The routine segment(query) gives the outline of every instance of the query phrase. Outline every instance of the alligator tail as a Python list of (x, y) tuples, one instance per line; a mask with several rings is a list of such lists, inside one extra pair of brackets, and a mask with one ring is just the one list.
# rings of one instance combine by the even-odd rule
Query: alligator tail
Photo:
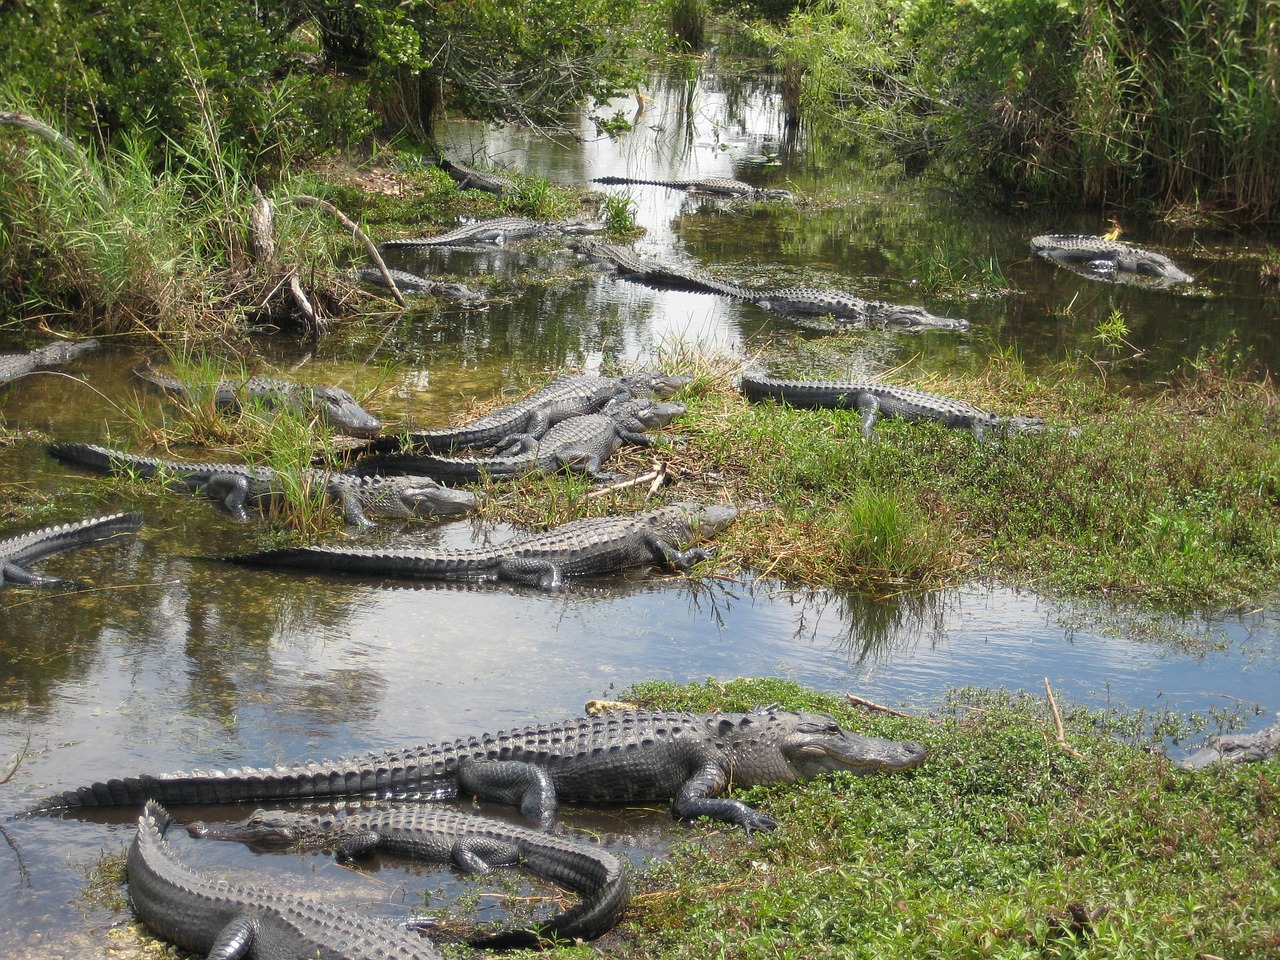
[(154, 466), (149, 467), (141, 457), (136, 460), (129, 455), (91, 444), (58, 442), (49, 444), (46, 449), (49, 454), (60, 461), (73, 463), (110, 473), (126, 468), (133, 469), (145, 476), (150, 476), (154, 471)]

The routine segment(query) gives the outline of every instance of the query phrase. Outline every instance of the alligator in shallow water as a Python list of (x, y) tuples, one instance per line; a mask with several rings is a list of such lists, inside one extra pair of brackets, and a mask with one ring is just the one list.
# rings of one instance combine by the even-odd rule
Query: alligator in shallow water
[(483, 479), (509, 479), (535, 472), (552, 473), (563, 470), (603, 479), (603, 463), (625, 443), (644, 446), (652, 445), (655, 438), (644, 431), (664, 427), (688, 410), (682, 403), (659, 403), (644, 397), (608, 407), (605, 412), (572, 417), (555, 425), (540, 440), (524, 436), (514, 445), (518, 452), (489, 457), (454, 458), (430, 454), (376, 454), (359, 459), (350, 471), (358, 475), (389, 474), (411, 474), (454, 483), (478, 482)]
[(771, 400), (795, 407), (849, 409), (858, 410), (861, 416), (863, 436), (869, 439), (876, 421), (881, 415), (910, 421), (926, 419), (937, 421), (948, 427), (972, 430), (978, 437), (987, 432), (1007, 435), (1044, 431), (1047, 427), (1042, 419), (994, 414), (953, 399), (913, 389), (869, 380), (857, 381), (803, 381), (779, 379), (749, 372), (742, 375), (740, 388), (744, 396), (752, 402)]
[(1177, 267), (1167, 256), (1103, 237), (1083, 235), (1042, 235), (1031, 238), (1031, 248), (1040, 256), (1057, 264), (1076, 269), (1088, 276), (1112, 277), (1117, 274), (1132, 274), (1176, 283), (1193, 283), (1194, 278)]
[(97, 339), (88, 339), (80, 341), (57, 342), (38, 348), (23, 354), (14, 354), (0, 355), (0, 386), (35, 371), (65, 364), (85, 353), (95, 349), (100, 345)]
[(351, 860), (374, 851), (452, 865), (466, 872), (484, 874), (499, 866), (520, 866), (539, 878), (570, 888), (582, 898), (580, 904), (538, 923), (533, 931), (515, 929), (467, 938), (472, 946), (488, 948), (532, 948), (547, 940), (591, 940), (604, 934), (619, 922), (631, 896), (628, 874), (619, 858), (595, 845), (476, 815), (445, 809), (435, 804), (412, 804), (385, 809), (356, 811), (346, 815), (258, 810), (244, 820), (229, 824), (188, 823), (187, 832), (199, 838), (236, 841), (249, 844), (333, 849), (340, 860)]
[(673, 815), (682, 818), (708, 817), (754, 830), (771, 830), (777, 822), (740, 801), (722, 796), (729, 788), (790, 782), (835, 772), (866, 774), (910, 770), (927, 757), (922, 745), (857, 735), (842, 729), (831, 716), (783, 710), (771, 705), (743, 713), (700, 714), (654, 710), (617, 711), (334, 761), (316, 761), (262, 768), (149, 775), (100, 782), (48, 798), (30, 812), (36, 815), (74, 808), (134, 805), (151, 798), (166, 803), (218, 803), (373, 797), (411, 799), (461, 793), (519, 806), (526, 817), (550, 825), (558, 800), (588, 803), (624, 803), (673, 798)]
[(760, 188), (734, 178), (712, 177), (668, 180), (611, 176), (593, 178), (593, 182), (609, 185), (652, 185), (687, 191), (739, 198), (762, 199), (794, 199), (794, 194), (787, 190)]
[[(239, 522), (248, 521), (247, 505), (253, 504), (265, 513), (284, 499), (284, 485), (276, 471), (268, 467), (206, 462), (184, 462), (144, 456), (83, 443), (53, 443), (47, 449), (56, 459), (111, 473), (178, 481), (188, 489), (221, 501)], [(298, 473), (298, 483), (304, 490), (322, 491), (329, 500), (341, 506), (348, 523), (364, 526), (372, 525), (365, 511), (393, 518), (460, 514), (476, 509), (476, 497), (470, 492), (445, 488), (424, 477), (358, 477), (304, 467)]]
[(1215, 737), (1198, 750), (1184, 758), (1172, 761), (1176, 767), (1186, 770), (1199, 770), (1217, 764), (1229, 764), (1264, 761), (1280, 754), (1280, 720), (1268, 727), (1251, 734), (1229, 734)]
[(443, 233), (432, 236), (389, 240), (380, 245), (384, 248), (455, 246), (478, 244), (493, 244), (500, 245), (510, 240), (556, 235), (573, 236), (598, 233), (604, 230), (604, 224), (597, 221), (586, 221), (578, 219), (566, 219), (558, 221), (540, 221), (518, 217), (499, 217), (464, 224)]
[(670, 397), (691, 381), (691, 377), (644, 371), (617, 377), (609, 377), (583, 374), (568, 374), (560, 377), (521, 400), (462, 426), (410, 432), (402, 435), (383, 436), (367, 443), (359, 453), (377, 453), (419, 451), (446, 453), (466, 448), (503, 446), (513, 437), (541, 438), (551, 426), (571, 417), (597, 412), (613, 401), (621, 402), (634, 397)]
[(9, 583), (37, 586), (58, 583), (58, 578), (32, 573), (26, 569), (27, 565), (59, 552), (106, 542), (137, 531), (142, 526), (143, 518), (141, 512), (129, 512), (88, 519), (76, 522), (46, 527), (0, 541), (0, 586)]
[(129, 894), (136, 914), (155, 935), (212, 960), (254, 957), (263, 960), (289, 960), (305, 958), (328, 960), (443, 960), (431, 942), (404, 927), (338, 907), (321, 896), (306, 897), (267, 887), (211, 878), (184, 865), (164, 837), (173, 819), (159, 803), (150, 800), (144, 807), (125, 862)]
[(481, 547), (442, 549), (416, 548), (349, 548), (324, 546), (285, 548), (220, 558), (229, 562), (258, 566), (279, 566), (402, 578), (501, 581), (548, 590), (560, 590), (566, 577), (607, 575), (632, 567), (663, 563), (686, 573), (697, 563), (714, 556), (714, 548), (688, 545), (711, 538), (734, 519), (738, 509), (726, 504), (707, 506), (680, 502), (635, 514), (581, 519), (544, 532)]
[(489, 172), (483, 172), (444, 157), (438, 157), (436, 162), (457, 184), (457, 190), (475, 189), (501, 196), (517, 192), (517, 186), (510, 178)]
[[(388, 268), (388, 272), (400, 293), (404, 295), (433, 295), (453, 300), (464, 305), (472, 305), (484, 300), (485, 295), (457, 282), (437, 281), (395, 268)], [(363, 265), (355, 270), (354, 277), (359, 282), (388, 289), (387, 280), (378, 267), (371, 265)]]
[[(205, 388), (218, 410), (236, 410), (247, 402), (260, 404), (265, 407), (289, 409), (303, 416), (317, 417), (337, 431), (351, 436), (368, 437), (376, 435), (382, 428), (381, 422), (363, 409), (350, 393), (336, 386), (311, 386), (281, 379), (255, 376), (242, 380), (218, 381)], [(149, 368), (136, 368), (135, 375), (176, 398), (189, 401), (196, 392), (180, 379), (165, 376)]]

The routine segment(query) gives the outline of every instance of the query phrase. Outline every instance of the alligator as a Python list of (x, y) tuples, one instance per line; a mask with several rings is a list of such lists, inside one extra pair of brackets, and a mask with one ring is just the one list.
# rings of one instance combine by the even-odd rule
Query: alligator
[(805, 381), (778, 379), (750, 372), (742, 375), (740, 389), (744, 396), (753, 403), (768, 400), (804, 408), (857, 409), (861, 415), (863, 436), (869, 440), (875, 423), (879, 416), (895, 417), (909, 421), (931, 419), (951, 428), (972, 430), (978, 438), (988, 431), (1006, 435), (1044, 431), (1047, 427), (1042, 419), (994, 414), (953, 399), (913, 389), (870, 380), (850, 381)]
[(437, 163), (457, 184), (457, 190), (474, 189), (492, 193), (501, 196), (518, 192), (516, 184), (509, 178), (493, 173), (478, 171), (465, 165), (441, 156), (435, 159)]
[(1199, 770), (1217, 764), (1227, 764), (1263, 761), (1280, 754), (1280, 720), (1256, 733), (1216, 736), (1198, 750), (1184, 758), (1173, 761), (1175, 767), (1185, 770)]
[(794, 199), (794, 194), (787, 190), (759, 188), (740, 180), (730, 178), (714, 177), (669, 180), (610, 176), (593, 178), (593, 182), (609, 185), (650, 185), (663, 186), (668, 188), (737, 198), (764, 199)]
[[(213, 403), (218, 410), (235, 410), (247, 401), (260, 404), (268, 408), (287, 408), (306, 416), (316, 416), (339, 432), (356, 437), (372, 437), (382, 429), (381, 422), (363, 409), (351, 394), (342, 388), (327, 385), (315, 387), (281, 379), (264, 377), (251, 377), (243, 380), (217, 381), (210, 386)], [(194, 391), (183, 381), (163, 375), (149, 368), (136, 368), (133, 374), (176, 398), (189, 401)]]
[(485, 478), (507, 479), (535, 472), (552, 473), (563, 470), (580, 473), (599, 479), (606, 478), (602, 472), (603, 462), (625, 443), (651, 446), (655, 439), (644, 431), (663, 427), (688, 410), (680, 403), (659, 403), (644, 397), (607, 408), (605, 412), (572, 417), (553, 426), (540, 440), (524, 437), (516, 441), (511, 451), (492, 457), (452, 458), (429, 454), (385, 454), (368, 456), (357, 461), (351, 472), (360, 475), (383, 474), (411, 474), (454, 483), (478, 482)]
[(1121, 273), (1150, 277), (1175, 283), (1193, 283), (1195, 278), (1180, 269), (1167, 256), (1103, 237), (1080, 235), (1042, 235), (1031, 238), (1032, 250), (1042, 257), (1063, 266), (1079, 269), (1087, 276), (1110, 276)]
[(96, 338), (69, 342), (55, 342), (22, 354), (0, 355), (0, 386), (37, 370), (65, 364), (85, 353), (97, 348), (100, 344)]
[(558, 221), (539, 221), (518, 217), (498, 217), (464, 224), (443, 233), (428, 237), (407, 238), (387, 241), (381, 244), (382, 248), (457, 246), (476, 244), (503, 244), (507, 241), (529, 237), (539, 237), (557, 234), (573, 236), (598, 233), (604, 230), (604, 223), (574, 219), (566, 219)]
[(604, 934), (619, 922), (632, 894), (629, 878), (620, 859), (600, 847), (473, 814), (444, 809), (436, 804), (418, 804), (387, 809), (357, 811), (346, 815), (258, 810), (239, 823), (213, 825), (197, 821), (187, 825), (190, 835), (204, 839), (240, 841), (247, 844), (333, 849), (340, 860), (350, 861), (376, 850), (415, 859), (449, 863), (468, 873), (486, 874), (494, 867), (519, 865), (543, 880), (567, 886), (583, 899), (577, 906), (549, 918), (532, 930), (508, 930), (467, 939), (471, 946), (493, 949), (533, 948), (548, 940), (591, 940)]
[(560, 377), (521, 400), (462, 426), (410, 432), (406, 434), (380, 437), (368, 442), (359, 453), (380, 453), (410, 451), (445, 453), (472, 447), (492, 447), (505, 443), (509, 437), (526, 436), (538, 439), (552, 426), (570, 417), (597, 412), (615, 399), (621, 401), (636, 396), (670, 397), (692, 380), (688, 376), (643, 371), (618, 377), (608, 377), (584, 374), (568, 374)]
[(141, 512), (129, 512), (87, 519), (72, 523), (50, 526), (0, 541), (0, 586), (9, 583), (37, 586), (62, 582), (57, 578), (32, 573), (25, 569), (26, 565), (63, 551), (109, 541), (138, 530), (142, 526), (143, 518)]
[(178, 858), (164, 836), (173, 819), (155, 800), (145, 803), (125, 862), (129, 894), (136, 914), (154, 934), (198, 955), (221, 960), (249, 957), (271, 960), (291, 958), (322, 958), (326, 960), (443, 960), (435, 945), (407, 928), (338, 907), (321, 896), (307, 897), (265, 887), (212, 878), (189, 868)]
[(730, 504), (703, 506), (690, 503), (678, 503), (635, 514), (582, 519), (542, 532), (487, 546), (451, 549), (307, 547), (285, 548), (219, 558), (229, 562), (257, 566), (279, 566), (416, 579), (501, 581), (553, 591), (561, 589), (568, 576), (600, 576), (635, 566), (662, 563), (687, 573), (696, 563), (714, 556), (713, 547), (679, 548), (694, 541), (710, 539), (733, 520), (738, 510)]
[[(388, 272), (402, 295), (433, 295), (453, 300), (463, 304), (471, 304), (485, 300), (485, 295), (457, 282), (435, 281), (401, 269), (388, 268)], [(387, 288), (387, 280), (380, 269), (372, 265), (363, 265), (355, 270), (354, 277), (356, 281), (380, 287)]]
[[(238, 522), (248, 522), (247, 504), (252, 504), (265, 512), (284, 498), (284, 485), (276, 471), (266, 466), (205, 462), (182, 462), (139, 455), (83, 443), (53, 443), (47, 449), (57, 459), (106, 472), (177, 481), (193, 491), (222, 501)], [(424, 477), (358, 477), (304, 467), (298, 474), (299, 485), (305, 490), (323, 490), (328, 499), (342, 506), (347, 522), (362, 526), (372, 526), (365, 510), (387, 517), (402, 518), (411, 516), (454, 515), (474, 510), (478, 503), (473, 493), (445, 488)]]
[(866, 300), (837, 290), (808, 287), (757, 289), (717, 279), (708, 275), (640, 256), (630, 249), (588, 238), (576, 244), (578, 252), (614, 268), (620, 276), (659, 287), (717, 294), (748, 301), (772, 312), (790, 316), (815, 317), (831, 317), (845, 325), (873, 328), (968, 330), (969, 324), (967, 320), (937, 316), (918, 306)]
[(414, 799), (460, 793), (519, 806), (525, 817), (551, 826), (557, 802), (620, 803), (673, 799), (673, 815), (684, 820), (705, 817), (755, 830), (772, 830), (777, 821), (741, 801), (722, 795), (730, 788), (791, 782), (834, 772), (865, 774), (910, 770), (926, 759), (923, 745), (862, 736), (844, 730), (831, 716), (783, 710), (773, 705), (745, 712), (700, 714), (657, 710), (617, 711), (333, 761), (315, 761), (269, 767), (147, 775), (100, 782), (50, 797), (28, 812), (41, 815), (69, 809), (135, 805), (149, 799), (171, 804), (380, 798)]

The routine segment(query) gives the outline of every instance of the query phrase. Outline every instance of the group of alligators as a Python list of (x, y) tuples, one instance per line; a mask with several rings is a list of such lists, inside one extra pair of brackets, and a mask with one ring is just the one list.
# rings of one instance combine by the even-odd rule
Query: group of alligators
[[(630, 898), (630, 881), (621, 860), (596, 845), (548, 834), (559, 800), (612, 803), (669, 798), (677, 818), (705, 817), (760, 831), (777, 826), (771, 818), (724, 794), (729, 788), (790, 781), (834, 771), (865, 773), (910, 770), (926, 758), (922, 746), (859, 736), (842, 729), (832, 718), (770, 707), (741, 714), (620, 711), (341, 760), (234, 770), (138, 776), (95, 783), (48, 798), (31, 813), (50, 814), (104, 806), (141, 806), (126, 868), (134, 910), (157, 935), (210, 957), (438, 958), (436, 947), (418, 933), (311, 898), (206, 876), (183, 865), (165, 839), (174, 804), (379, 801), (379, 808), (346, 813), (257, 810), (237, 824), (188, 823), (194, 837), (329, 848), (347, 860), (374, 850), (453, 865), (471, 873), (515, 864), (577, 893), (579, 903), (531, 928), (477, 934), (467, 942), (485, 948), (530, 947), (547, 940), (596, 938), (617, 924)], [(650, 430), (669, 424), (685, 407), (669, 400), (689, 378), (642, 372), (622, 377), (564, 375), (517, 403), (462, 426), (379, 437), (381, 424), (344, 391), (259, 378), (218, 385), (212, 396), (219, 407), (246, 401), (303, 406), (334, 428), (363, 440), (350, 471), (308, 470), (303, 478), (341, 507), (349, 523), (365, 526), (369, 516), (456, 515), (475, 509), (475, 494), (444, 485), (566, 469), (602, 478), (605, 460), (623, 443), (650, 444)], [(488, 579), (557, 590), (568, 576), (596, 575), (639, 564), (665, 563), (684, 571), (711, 553), (691, 543), (709, 538), (737, 515), (735, 506), (676, 503), (630, 515), (587, 519), (491, 546), (466, 549), (306, 547), (277, 549), (223, 558), (235, 562), (410, 577)], [(746, 400), (859, 411), (868, 439), (878, 418), (929, 419), (982, 436), (1043, 431), (1040, 419), (997, 415), (949, 398), (876, 381), (794, 381), (747, 373), (740, 384)], [(736, 297), (784, 312), (825, 315), (867, 326), (966, 329), (967, 322), (815, 288), (755, 290), (640, 257), (630, 250), (587, 237), (577, 242), (579, 252), (641, 282)], [(59, 442), (48, 449), (59, 460), (107, 471), (167, 478), (222, 501), (238, 520), (281, 496), (281, 484), (269, 468), (165, 460), (83, 443)], [(40, 530), (0, 542), (0, 583), (48, 583), (24, 566), (60, 550), (108, 541), (140, 529), (141, 514), (123, 513)], [(1190, 279), (1162, 257), (1096, 238), (1035, 238), (1037, 252), (1098, 273), (1129, 270), (1184, 282)], [(502, 218), (399, 244), (496, 243), (520, 237), (595, 233), (591, 225)], [(532, 829), (413, 801), (461, 795), (514, 804), (542, 829)], [(71, 358), (94, 344), (87, 340), (0, 359), (0, 382)], [(1264, 731), (1235, 745), (1222, 737), (1189, 765), (1275, 754), (1280, 734)], [(758, 198), (778, 196), (732, 180), (669, 182), (667, 186)], [(511, 182), (455, 164), (445, 167), (464, 185), (502, 193)], [(471, 291), (392, 271), (398, 285), (468, 297)], [(171, 394), (184, 394), (186, 385), (146, 369), (138, 374)]]

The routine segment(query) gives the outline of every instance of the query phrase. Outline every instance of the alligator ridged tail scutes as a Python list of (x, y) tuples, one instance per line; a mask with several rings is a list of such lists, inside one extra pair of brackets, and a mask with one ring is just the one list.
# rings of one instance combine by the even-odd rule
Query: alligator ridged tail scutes
[(129, 893), (136, 914), (155, 935), (212, 960), (235, 960), (241, 956), (272, 960), (442, 960), (431, 941), (394, 924), (337, 907), (321, 897), (312, 898), (282, 892), (274, 888), (214, 879), (189, 868), (179, 859), (164, 836), (173, 819), (155, 800), (146, 802), (125, 862)]
[(12, 354), (0, 355), (0, 386), (35, 371), (65, 364), (85, 353), (98, 348), (100, 344), (95, 338), (77, 341), (55, 342), (32, 350), (24, 354)]
[(383, 242), (381, 248), (417, 248), (443, 246), (463, 246), (476, 244), (501, 245), (510, 240), (557, 235), (574, 236), (601, 232), (606, 228), (602, 222), (572, 218), (555, 221), (541, 221), (518, 217), (498, 217), (461, 224), (437, 235), (395, 239)]
[(608, 185), (652, 185), (698, 193), (705, 193), (736, 198), (767, 199), (795, 199), (792, 192), (782, 189), (759, 188), (740, 180), (724, 177), (708, 177), (664, 180), (618, 176), (595, 177), (592, 182)]
[(470, 945), (488, 948), (536, 947), (544, 940), (594, 939), (618, 924), (630, 898), (630, 881), (622, 861), (599, 846), (432, 804), (401, 804), (389, 808), (355, 811), (344, 815), (259, 809), (242, 821), (229, 824), (190, 823), (187, 828), (192, 835), (205, 839), (238, 841), (256, 846), (288, 846), (295, 849), (331, 848), (339, 859), (349, 861), (375, 851), (432, 862), (451, 863), (464, 872), (485, 874), (495, 867), (519, 866), (542, 879), (569, 888), (583, 899), (578, 905), (538, 923), (535, 930), (509, 930), (467, 938)]
[(30, 573), (25, 566), (53, 554), (76, 548), (107, 542), (135, 532), (141, 528), (143, 520), (142, 514), (135, 511), (110, 515), (47, 527), (0, 541), (0, 586), (11, 583), (35, 586), (59, 583), (59, 578)]

